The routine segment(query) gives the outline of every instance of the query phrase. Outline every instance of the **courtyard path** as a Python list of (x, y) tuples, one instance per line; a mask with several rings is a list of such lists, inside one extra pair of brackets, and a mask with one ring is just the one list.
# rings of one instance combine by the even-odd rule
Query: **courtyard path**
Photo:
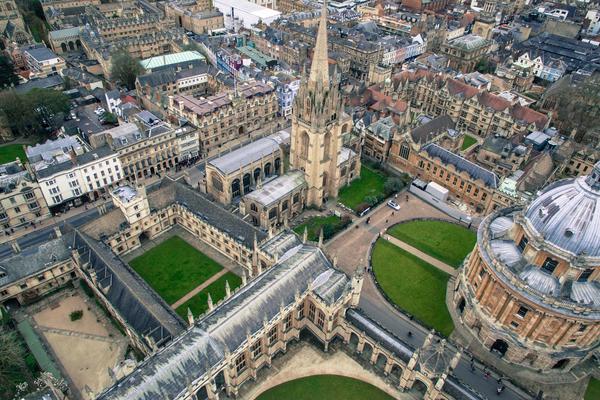
[(212, 283), (230, 271), (224, 268), (219, 272), (211, 277), (195, 288), (189, 292), (180, 299), (171, 305), (172, 309), (176, 309), (190, 299), (196, 295), (205, 288)]
[(452, 276), (458, 276), (458, 270), (452, 267), (408, 244), (396, 238), (386, 234), (382, 236), (382, 237), (391, 243), (412, 254), (433, 266), (438, 269)]

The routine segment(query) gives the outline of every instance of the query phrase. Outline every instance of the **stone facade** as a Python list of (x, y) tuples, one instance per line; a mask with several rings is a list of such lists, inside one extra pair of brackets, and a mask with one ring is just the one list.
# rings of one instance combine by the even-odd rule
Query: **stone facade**
[(165, 11), (166, 17), (174, 21), (176, 25), (197, 34), (205, 34), (212, 30), (224, 28), (224, 18), (222, 13), (217, 9), (212, 7), (212, 1), (185, 1), (178, 1), (168, 2), (165, 6)]
[[(576, 216), (585, 211), (587, 205), (598, 203), (600, 196), (600, 163), (590, 176), (561, 181), (550, 186), (524, 210), (518, 207), (504, 209), (489, 216), (480, 224), (477, 245), (465, 263), (456, 285), (452, 306), (457, 308), (465, 324), (483, 345), (501, 355), (506, 361), (541, 371), (568, 370), (589, 357), (599, 345), (600, 319), (597, 303), (599, 274), (598, 247), (594, 243), (598, 231), (597, 218), (576, 220)], [(561, 204), (560, 210), (553, 208), (557, 201)], [(561, 203), (568, 198), (572, 201)]]
[(351, 133), (353, 124), (351, 117), (343, 111), (342, 98), (339, 88), (339, 75), (329, 76), (327, 41), (327, 10), (323, 9), (309, 77), (303, 79), (294, 102), (292, 117), (292, 130), (290, 160), (291, 168), (304, 171), (308, 189), (307, 205), (320, 207), (327, 199), (337, 197), (339, 188), (360, 175), (360, 155), (343, 145), (343, 137)]
[(474, 35), (467, 35), (442, 44), (441, 49), (441, 53), (448, 57), (449, 62), (448, 66), (453, 69), (460, 72), (467, 73), (473, 72), (478, 62), (490, 51), (492, 42), (482, 37)]
[(277, 116), (278, 104), (276, 92), (271, 85), (260, 82), (239, 84), (236, 92), (222, 92), (206, 98), (181, 95), (172, 96), (169, 101), (169, 114), (176, 117), (187, 119), (190, 123), (199, 128), (201, 152), (203, 156), (216, 154), (237, 139), (250, 138), (259, 130), (273, 124)]

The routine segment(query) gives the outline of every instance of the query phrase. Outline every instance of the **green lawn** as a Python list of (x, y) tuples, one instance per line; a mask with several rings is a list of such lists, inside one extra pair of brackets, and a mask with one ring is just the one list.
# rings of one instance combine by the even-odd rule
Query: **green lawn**
[(386, 178), (383, 173), (362, 165), (361, 168), (360, 178), (352, 182), (351, 184), (340, 189), (338, 198), (339, 202), (356, 211), (357, 206), (364, 202), (365, 197), (370, 196), (384, 196), (384, 186)]
[(241, 285), (241, 278), (230, 272), (227, 273), (209, 285), (195, 296), (176, 309), (176, 312), (185, 320), (187, 320), (187, 311), (189, 307), (195, 317), (205, 313), (208, 308), (208, 294), (209, 292), (214, 305), (220, 300), (224, 298), (226, 294), (225, 289), (226, 280), (229, 284), (232, 292), (233, 290)]
[(446, 336), (450, 335), (453, 329), (453, 324), (445, 302), (446, 288), (449, 276), (415, 256), (403, 250), (391, 243), (380, 238), (374, 246), (372, 257), (372, 264), (374, 273), (382, 289), (391, 301), (429, 327), (434, 329)]
[(425, 220), (421, 221), (411, 221), (397, 225), (388, 230), (388, 234), (396, 238), (453, 267), (459, 268), (467, 254), (471, 252), (476, 242), (476, 233), (462, 226), (448, 222), (442, 221), (429, 221)]
[(320, 399), (343, 400), (386, 400), (394, 398), (376, 387), (364, 382), (351, 378), (334, 375), (318, 375), (298, 379), (287, 382), (270, 389), (257, 397), (257, 400), (307, 400)]
[(196, 249), (179, 237), (173, 236), (130, 262), (131, 266), (168, 304), (172, 304), (196, 287), (221, 270), (222, 266)]
[(469, 135), (465, 135), (464, 138), (461, 148), (463, 151), (467, 149), (477, 142), (477, 140), (471, 136)]
[(311, 218), (302, 224), (295, 227), (294, 230), (298, 235), (302, 236), (306, 227), (309, 241), (318, 241), (321, 228), (324, 230), (324, 238), (327, 239), (331, 237), (341, 230), (346, 226), (341, 218), (334, 215), (329, 216), (317, 216)]
[(8, 163), (9, 162), (15, 161), (16, 157), (19, 157), (22, 163), (25, 163), (27, 160), (23, 147), (23, 145), (19, 144), (14, 144), (12, 145), (0, 146), (0, 164)]
[(600, 380), (593, 378), (591, 378), (588, 385), (587, 389), (585, 393), (584, 400), (595, 400), (600, 399)]

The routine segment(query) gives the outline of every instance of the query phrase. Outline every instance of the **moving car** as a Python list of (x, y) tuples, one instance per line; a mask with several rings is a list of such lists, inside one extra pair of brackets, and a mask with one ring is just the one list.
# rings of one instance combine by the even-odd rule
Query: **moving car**
[(400, 210), (400, 205), (393, 200), (389, 200), (391, 201), (388, 201), (387, 205), (395, 210)]

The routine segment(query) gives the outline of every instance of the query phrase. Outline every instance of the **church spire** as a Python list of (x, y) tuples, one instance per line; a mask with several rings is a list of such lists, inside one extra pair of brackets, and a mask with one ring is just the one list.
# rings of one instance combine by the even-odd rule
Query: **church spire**
[(329, 86), (328, 52), (327, 41), (327, 0), (323, 0), (323, 3), (318, 30), (309, 79), (309, 83), (313, 83), (321, 82), (325, 88)]

